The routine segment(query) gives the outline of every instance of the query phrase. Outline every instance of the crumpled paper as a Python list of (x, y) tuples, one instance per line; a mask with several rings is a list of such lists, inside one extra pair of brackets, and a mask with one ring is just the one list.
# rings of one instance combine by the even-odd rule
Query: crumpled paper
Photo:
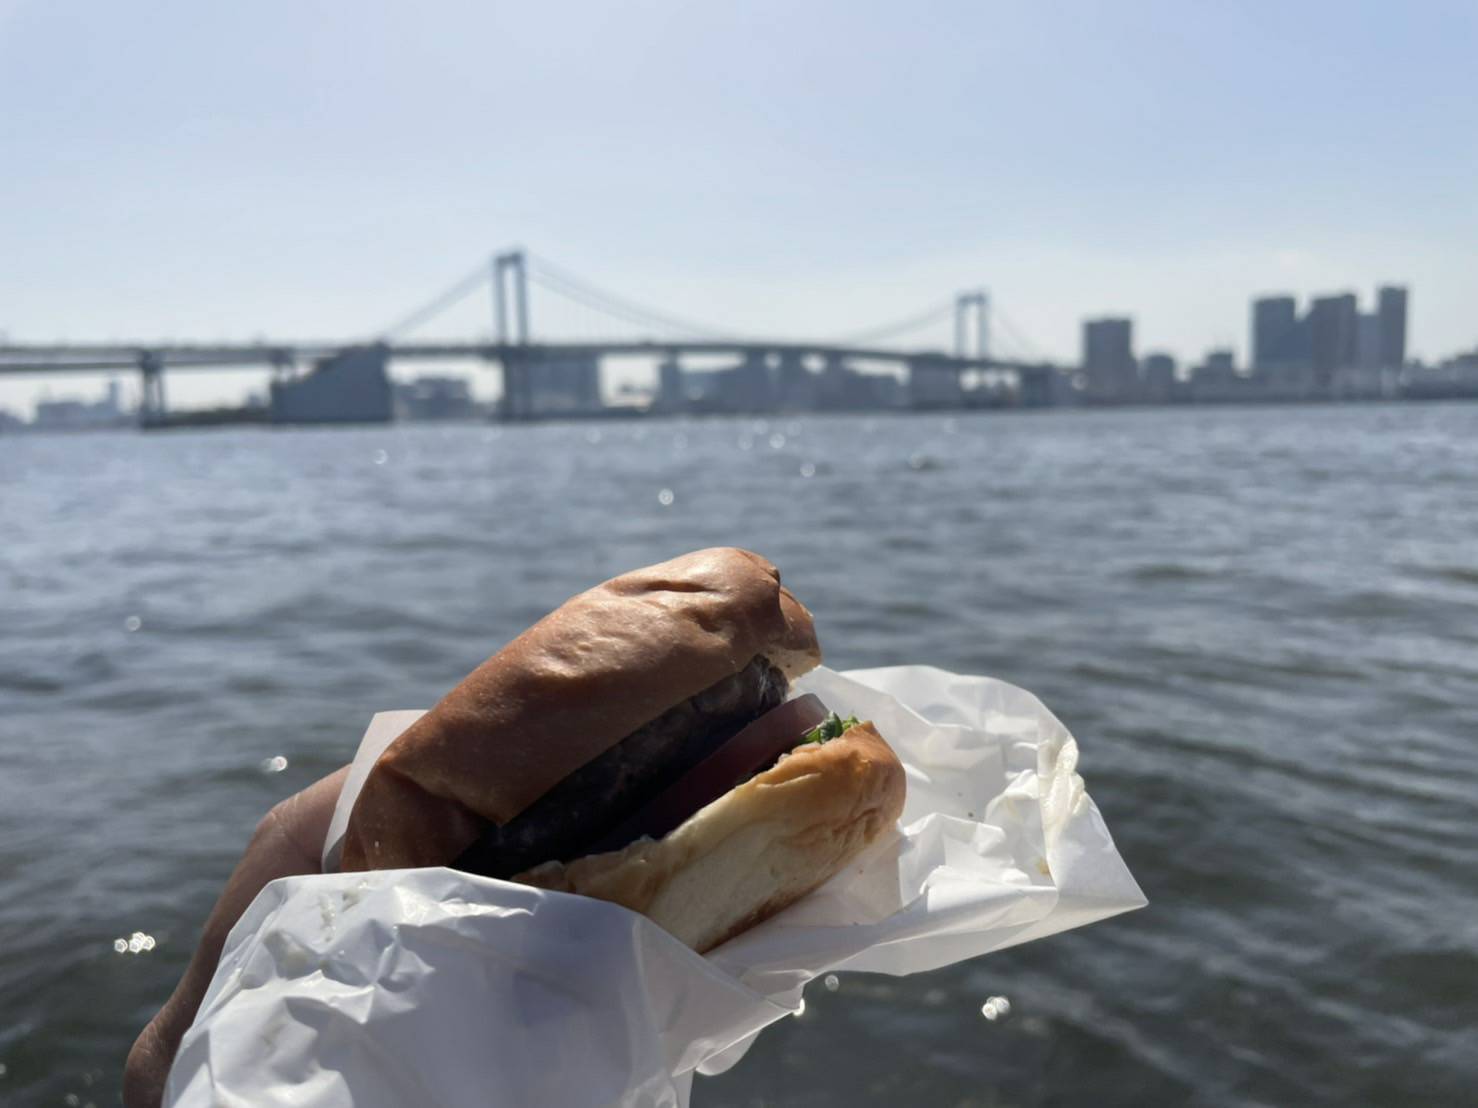
[[(1078, 775), (1076, 741), (1031, 694), (999, 681), (916, 665), (847, 672), (819, 669), (797, 683), (838, 712), (873, 719), (907, 768), (908, 792), (899, 832), (796, 905), (701, 957), (638, 914), (604, 902), (436, 868), (289, 878), (268, 884), (233, 929), (195, 1022), (185, 1036), (166, 1087), (166, 1105), (289, 1105), (319, 1108), (548, 1104), (687, 1107), (694, 1073), (714, 1074), (734, 1064), (766, 1025), (797, 1010), (805, 982), (830, 970), (918, 973), (1102, 919), (1146, 904)], [(353, 799), (378, 753), (421, 713), (376, 715), (361, 745), (325, 844), (325, 859), (334, 860)]]

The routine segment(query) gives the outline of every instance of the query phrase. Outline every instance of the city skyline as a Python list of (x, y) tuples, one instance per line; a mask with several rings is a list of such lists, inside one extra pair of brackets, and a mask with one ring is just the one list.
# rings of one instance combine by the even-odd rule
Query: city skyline
[[(867, 411), (962, 411), (971, 409), (1478, 398), (1478, 346), (1433, 366), (1407, 357), (1409, 288), (1384, 284), (1376, 289), (1371, 311), (1361, 311), (1358, 293), (1311, 295), (1303, 312), (1292, 295), (1260, 296), (1250, 302), (1248, 359), (1240, 366), (1233, 348), (1209, 348), (1194, 366), (1162, 351), (1135, 352), (1134, 321), (1127, 316), (1084, 319), (1079, 362), (1061, 365), (996, 358), (988, 349), (989, 296), (981, 291), (959, 293), (948, 306), (954, 329), (954, 351), (887, 350), (884, 346), (707, 337), (550, 343), (528, 333), (529, 271), (548, 279), (551, 263), (514, 252), (498, 256), (476, 282), (465, 279), (409, 318), (416, 324), (489, 285), (495, 294), (495, 335), (487, 341), (439, 344), (381, 341), (334, 346), (181, 346), (0, 350), (14, 373), (81, 359), (84, 366), (137, 366), (143, 388), (133, 412), (124, 411), (116, 378), (109, 381), (105, 401), (40, 401), (31, 427), (58, 430), (272, 423), (290, 425), (430, 419), (527, 419)], [(244, 404), (189, 411), (169, 408), (164, 383), (165, 372), (217, 367), (222, 364), (271, 364), (269, 391)], [(450, 360), (496, 368), (502, 384), (496, 404), (479, 401), (467, 376), (391, 374), (390, 366)], [(608, 297), (607, 308), (627, 317), (652, 309), (601, 293), (576, 275), (557, 270), (585, 309)], [(611, 361), (634, 356), (655, 364), (651, 382), (641, 388), (605, 371)], [(26, 423), (0, 410), (0, 429), (25, 429)]]
[[(1478, 10), (1462, 5), (1245, 4), (1193, 12), (1166, 2), (1054, 10), (988, 5), (955, 6), (941, 19), (875, 3), (682, 9), (444, 5), (436, 12), (364, 5), (348, 17), (318, 6), (265, 3), (235, 10), (162, 3), (144, 15), (98, 2), (63, 6), (0, 0), (0, 140), (6, 155), (0, 247), (0, 329), (17, 341), (126, 337), (367, 337), (487, 251), (520, 241), (681, 314), (760, 334), (829, 333), (892, 318), (921, 299), (982, 286), (1046, 359), (1073, 360), (1083, 317), (1132, 315), (1147, 346), (1191, 360), (1210, 347), (1246, 347), (1245, 300), (1269, 290), (1367, 289), (1388, 281), (1413, 287), (1412, 353), (1432, 361), (1471, 346), (1478, 279), (1468, 262), (1478, 223), (1467, 182), (1478, 177), (1478, 105), (1465, 74), (1478, 33)], [(206, 403), (221, 389), (198, 377), (180, 383), (176, 403)], [(447, 333), (486, 326), (480, 304)], [(0, 405), (15, 405), (21, 384), (0, 382)]]
[[(1408, 287), (1381, 283), (1376, 289), (1373, 311), (1361, 312), (1358, 291), (1265, 294), (1251, 298), (1246, 342), (1203, 345), (1199, 353), (1188, 357), (1137, 337), (1139, 316), (1133, 314), (1081, 319), (1078, 357), (1055, 364), (1061, 369), (1082, 371), (1083, 402), (1165, 402), (1201, 368), (1241, 380), (1256, 371), (1306, 367), (1317, 375), (1320, 389), (1328, 389), (1334, 369), (1398, 369), (1406, 364), (1428, 364), (1408, 356)], [(605, 366), (601, 374), (606, 397), (634, 391), (659, 399), (670, 391), (661, 360), (653, 357), (648, 368)], [(234, 393), (218, 393), (210, 404), (175, 405), (177, 410), (238, 404), (265, 393), (270, 371), (238, 367), (221, 373), (242, 381)], [(33, 403), (85, 400), (100, 389), (63, 388), (60, 397), (51, 391), (60, 374), (42, 383), (22, 382), (31, 387)], [(127, 381), (122, 392), (132, 402), (138, 394), (130, 373), (113, 371), (93, 374), (67, 373), (69, 379), (96, 377), (113, 396), (120, 379)], [(1303, 348), (1258, 351), (1270, 332), (1302, 333)], [(488, 385), (490, 375), (473, 370), (465, 376), (471, 397), (489, 401), (499, 394)], [(1477, 343), (1432, 360), (1431, 365), (1478, 351)], [(425, 377), (423, 366), (418, 373), (395, 372), (390, 379), (407, 384)], [(35, 408), (0, 403), (0, 410), (28, 418)], [(1336, 330), (1342, 338), (1310, 339), (1309, 330)], [(926, 354), (932, 348), (900, 343), (897, 349)], [(593, 377), (580, 390), (588, 397), (599, 396)], [(1380, 345), (1374, 357), (1365, 350), (1372, 334)], [(1306, 302), (1309, 310), (1301, 318), (1296, 312), (1299, 302)], [(1333, 312), (1340, 317), (1327, 324), (1320, 322)], [(993, 330), (986, 307), (985, 332)], [(213, 373), (183, 375), (186, 381)], [(564, 382), (554, 385), (554, 395), (565, 389)], [(687, 371), (697, 380), (704, 371)], [(963, 298), (973, 300), (980, 294), (966, 293)], [(1361, 324), (1385, 324), (1367, 330)]]

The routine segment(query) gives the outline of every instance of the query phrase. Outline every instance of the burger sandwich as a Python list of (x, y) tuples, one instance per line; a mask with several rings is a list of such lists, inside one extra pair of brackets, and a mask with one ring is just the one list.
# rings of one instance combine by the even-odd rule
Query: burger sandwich
[(379, 756), (355, 801), (343, 844), (342, 869), (357, 870), (438, 865), (614, 902), (643, 913), (698, 952), (709, 950), (809, 893), (892, 830), (903, 807), (905, 771), (871, 723), (838, 719), (814, 695), (790, 696), (790, 682), (821, 662), (811, 615), (781, 584), (777, 569), (756, 553), (717, 547), (622, 575), (571, 599), (484, 662)]

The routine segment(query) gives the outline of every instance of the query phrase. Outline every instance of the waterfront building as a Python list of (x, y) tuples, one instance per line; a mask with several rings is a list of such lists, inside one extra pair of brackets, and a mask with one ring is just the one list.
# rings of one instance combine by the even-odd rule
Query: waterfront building
[(389, 422), (393, 415), (393, 394), (386, 368), (387, 355), (383, 345), (348, 350), (337, 356), (320, 360), (308, 374), (296, 379), (272, 381), (270, 388), (271, 421), (280, 424), (320, 423)]
[(1328, 389), (1336, 373), (1355, 364), (1358, 323), (1357, 301), (1353, 292), (1315, 298), (1312, 302), (1306, 318), (1309, 341), (1309, 360), (1316, 384), (1322, 389)]
[(799, 352), (788, 351), (781, 354), (776, 373), (776, 384), (779, 408), (786, 411), (812, 411), (818, 406), (819, 386), (818, 377), (807, 369)]
[(1256, 399), (1266, 401), (1289, 402), (1310, 400), (1320, 396), (1314, 377), (1312, 368), (1307, 361), (1292, 361), (1265, 366), (1255, 371), (1249, 381), (1256, 394)]
[(1407, 366), (1401, 375), (1403, 396), (1414, 399), (1478, 399), (1478, 346), (1470, 351), (1452, 357), (1435, 366), (1428, 366), (1419, 363)]
[(719, 381), (722, 375), (731, 371), (732, 367), (727, 368), (684, 369), (682, 374), (684, 406), (689, 409), (708, 411), (714, 410), (716, 405), (715, 399), (719, 390)]
[(854, 407), (857, 398), (854, 382), (857, 375), (838, 354), (826, 355), (818, 380), (818, 407), (823, 410), (845, 410)]
[(913, 358), (908, 363), (908, 392), (910, 406), (916, 409), (954, 409), (964, 406), (964, 397), (960, 373), (939, 355)]
[(397, 415), (401, 418), (417, 421), (462, 420), (473, 418), (477, 414), (469, 383), (466, 378), (451, 376), (423, 376), (394, 386)]
[(828, 355), (816, 380), (816, 408), (823, 411), (861, 411), (900, 408), (906, 405), (902, 383), (893, 375), (862, 373), (848, 366), (843, 358), (837, 355)]
[(1071, 375), (1056, 368), (1043, 366), (1040, 372), (1027, 373), (1020, 378), (1020, 387), (1017, 399), (1020, 406), (1027, 408), (1043, 408), (1074, 403), (1074, 393)]
[(541, 357), (529, 361), (527, 387), (531, 415), (571, 415), (597, 413), (603, 408), (598, 356), (592, 354), (555, 357)]
[(1189, 386), (1191, 398), (1197, 401), (1214, 402), (1243, 401), (1255, 398), (1255, 388), (1251, 379), (1237, 372), (1234, 353), (1228, 348), (1208, 350), (1201, 363), (1192, 369)]
[(1252, 306), (1251, 365), (1255, 371), (1302, 360), (1303, 353), (1300, 349), (1300, 329), (1295, 298), (1290, 295), (1275, 295), (1254, 299)]
[(757, 413), (773, 411), (775, 407), (776, 391), (766, 355), (758, 351), (750, 351), (740, 363), (723, 368), (683, 371), (687, 407), (692, 410), (706, 412)]
[(765, 412), (773, 410), (775, 402), (775, 391), (767, 356), (756, 351), (750, 351), (741, 364), (719, 373), (716, 383), (715, 397), (721, 410), (740, 412)]
[(120, 386), (117, 381), (109, 381), (103, 397), (93, 402), (77, 398), (44, 399), (37, 402), (33, 424), (37, 429), (54, 430), (96, 430), (128, 426), (132, 421), (132, 416), (123, 409)]
[(685, 411), (689, 405), (685, 381), (685, 372), (676, 356), (664, 359), (660, 364), (658, 370), (658, 391), (654, 407), (658, 410), (671, 413)]
[(1176, 378), (1177, 364), (1175, 358), (1167, 353), (1150, 353), (1142, 361), (1144, 395), (1146, 400), (1156, 403), (1165, 403), (1173, 397), (1176, 387)]
[(1125, 318), (1102, 318), (1083, 322), (1082, 364), (1086, 380), (1087, 400), (1100, 403), (1115, 403), (1132, 401), (1138, 398), (1140, 390), (1137, 364), (1133, 352), (1132, 320)]
[(901, 409), (907, 406), (907, 396), (903, 382), (900, 378), (887, 374), (869, 374), (858, 372), (857, 377), (868, 398), (867, 407), (881, 409)]
[(1384, 355), (1384, 337), (1382, 331), (1382, 320), (1377, 312), (1360, 312), (1356, 318), (1356, 331), (1355, 354), (1352, 366), (1363, 371), (1376, 371), (1382, 368)]
[(1408, 291), (1404, 286), (1384, 286), (1378, 289), (1376, 314), (1379, 320), (1380, 344), (1381, 351), (1379, 364), (1382, 369), (1399, 369), (1404, 365), (1406, 358)]

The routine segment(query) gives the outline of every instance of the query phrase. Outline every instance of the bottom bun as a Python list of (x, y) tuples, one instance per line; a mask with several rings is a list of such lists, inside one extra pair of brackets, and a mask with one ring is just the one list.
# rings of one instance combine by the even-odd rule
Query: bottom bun
[(641, 839), (618, 851), (583, 857), (568, 863), (548, 862), (514, 877), (515, 882), (607, 900), (642, 913), (702, 954), (785, 908), (829, 879), (895, 824), (903, 808), (906, 778), (900, 761), (870, 723), (862, 723), (824, 744), (802, 745), (768, 769), (706, 806), (660, 840)]

